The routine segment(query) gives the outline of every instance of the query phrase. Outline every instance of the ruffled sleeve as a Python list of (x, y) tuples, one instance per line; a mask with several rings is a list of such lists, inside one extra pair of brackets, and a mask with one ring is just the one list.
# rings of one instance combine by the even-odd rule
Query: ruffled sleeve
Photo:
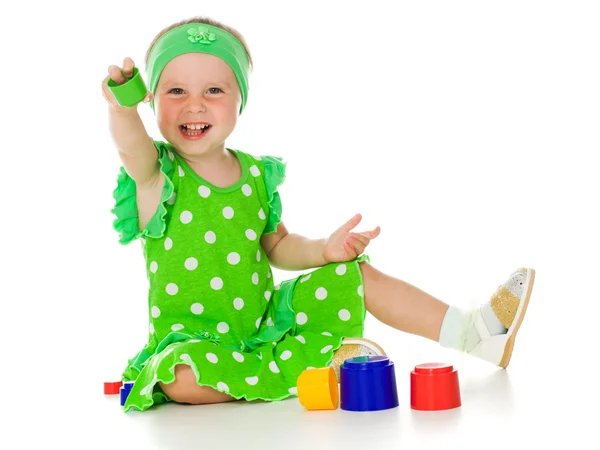
[(160, 202), (156, 212), (143, 230), (139, 230), (139, 217), (136, 199), (136, 183), (121, 166), (117, 179), (117, 186), (113, 193), (115, 205), (111, 212), (117, 217), (113, 222), (113, 227), (120, 235), (119, 243), (125, 245), (143, 236), (155, 238), (162, 237), (166, 227), (165, 217), (167, 213), (166, 202), (170, 200), (175, 190), (172, 178), (174, 170), (173, 163), (174, 155), (168, 145), (164, 142), (154, 141), (161, 167), (159, 168), (165, 177), (165, 183), (162, 190)]
[(269, 209), (269, 213), (266, 226), (262, 234), (268, 234), (276, 231), (278, 225), (281, 220), (282, 208), (281, 200), (277, 188), (284, 182), (287, 163), (282, 162), (282, 158), (270, 156), (261, 156), (264, 166), (264, 176), (267, 194)]

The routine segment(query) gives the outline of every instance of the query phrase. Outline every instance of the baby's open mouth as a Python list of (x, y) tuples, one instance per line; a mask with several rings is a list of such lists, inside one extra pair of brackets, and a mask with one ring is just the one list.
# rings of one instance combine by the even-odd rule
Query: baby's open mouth
[(212, 126), (208, 124), (185, 124), (178, 126), (184, 134), (190, 136), (198, 136), (207, 132)]

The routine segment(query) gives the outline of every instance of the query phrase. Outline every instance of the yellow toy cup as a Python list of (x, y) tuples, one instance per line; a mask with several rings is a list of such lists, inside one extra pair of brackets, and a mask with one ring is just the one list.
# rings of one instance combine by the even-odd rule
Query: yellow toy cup
[(339, 395), (337, 379), (334, 371), (332, 367), (319, 368), (306, 370), (302, 372), (297, 381), (297, 390), (300, 403), (308, 410), (333, 410), (338, 408)]

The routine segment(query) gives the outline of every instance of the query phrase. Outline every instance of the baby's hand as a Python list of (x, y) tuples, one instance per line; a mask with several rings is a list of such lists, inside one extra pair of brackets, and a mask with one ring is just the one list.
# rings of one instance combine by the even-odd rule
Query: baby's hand
[(362, 217), (360, 214), (357, 214), (345, 224), (339, 228), (326, 240), (323, 251), (324, 260), (328, 263), (335, 262), (343, 262), (352, 260), (362, 254), (372, 239), (376, 238), (380, 233), (380, 226), (371, 231), (356, 233), (350, 231), (361, 221)]
[[(130, 57), (126, 57), (124, 60), (122, 69), (114, 64), (108, 67), (108, 75), (102, 82), (102, 89), (103, 95), (109, 104), (111, 108), (119, 110), (128, 109), (133, 109), (133, 107), (126, 107), (119, 105), (119, 104), (109, 89), (107, 84), (109, 79), (111, 79), (116, 83), (120, 85), (125, 83), (128, 80), (123, 76), (123, 72), (128, 79), (133, 75), (134, 62)], [(145, 103), (150, 102), (153, 98), (153, 94), (149, 92), (143, 101)]]

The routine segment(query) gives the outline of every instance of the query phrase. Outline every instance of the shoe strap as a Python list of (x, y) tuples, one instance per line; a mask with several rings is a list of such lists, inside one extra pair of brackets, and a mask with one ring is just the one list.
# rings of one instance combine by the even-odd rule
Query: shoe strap
[(482, 340), (488, 339), (492, 336), (491, 335), (486, 325), (481, 311), (481, 307), (477, 309), (477, 311), (475, 319), (475, 325), (476, 329)]

